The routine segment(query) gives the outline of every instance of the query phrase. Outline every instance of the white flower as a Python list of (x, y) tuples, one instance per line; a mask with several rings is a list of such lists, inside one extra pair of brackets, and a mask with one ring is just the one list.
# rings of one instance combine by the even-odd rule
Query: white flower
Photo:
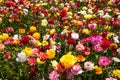
[(45, 18), (44, 20), (43, 18), (41, 26), (42, 25), (43, 26), (47, 26), (48, 22)]
[(20, 52), (22, 53), (18, 53), (18, 57), (16, 59), (17, 62), (24, 62), (28, 59), (27, 58), (24, 52)]
[(86, 15), (87, 14), (85, 10), (78, 12), (83, 15)]
[(119, 14), (117, 18), (120, 20), (120, 16)]
[(106, 19), (111, 18), (111, 16), (107, 13), (102, 17)]
[(17, 3), (18, 3), (18, 0), (13, 0)]
[(44, 40), (48, 40), (50, 36), (51, 35), (46, 35), (43, 37)]
[(56, 46), (54, 44), (52, 47), (53, 50), (56, 50)]
[(120, 43), (118, 39), (120, 37), (116, 35), (115, 36), (114, 34), (113, 39), (115, 43)]
[(68, 33), (68, 30), (64, 29), (61, 33), (62, 34)]
[(104, 14), (103, 10), (99, 10), (98, 13), (99, 16), (103, 16)]
[(94, 63), (93, 63), (89, 61), (88, 61), (84, 63), (84, 68), (87, 70), (93, 70), (94, 66)]
[(118, 48), (117, 51), (120, 56), (120, 48)]
[(21, 36), (17, 34), (15, 34), (13, 38), (15, 40), (17, 40), (21, 38)]
[(78, 39), (79, 38), (79, 34), (74, 32), (71, 34), (71, 37), (74, 39)]
[(59, 68), (57, 68), (58, 62), (56, 60), (52, 60), (51, 63), (53, 68), (56, 70)]
[(116, 57), (113, 57), (112, 60), (116, 62), (120, 62), (120, 59)]
[(23, 12), (25, 16), (28, 14), (28, 9), (23, 9)]

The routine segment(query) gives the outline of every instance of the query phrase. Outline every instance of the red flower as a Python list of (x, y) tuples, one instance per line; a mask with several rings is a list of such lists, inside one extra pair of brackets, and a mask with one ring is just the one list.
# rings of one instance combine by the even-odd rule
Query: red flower
[(61, 63), (58, 63), (57, 67), (58, 69), (58, 71), (63, 72), (65, 68), (63, 67)]
[(108, 40), (104, 38), (102, 40), (101, 46), (103, 49), (111, 47), (110, 46), (111, 42)]
[(20, 43), (25, 44), (29, 43), (30, 38), (27, 36), (23, 36), (20, 41)]
[(68, 44), (76, 44), (76, 40), (72, 38), (69, 38), (67, 41)]
[(2, 29), (2, 31), (1, 29), (2, 33), (6, 33), (7, 31), (7, 29)]
[(37, 65), (35, 64), (37, 63), (35, 58), (30, 58), (29, 60), (28, 58), (28, 64), (31, 66)]
[(48, 11), (45, 10), (41, 10), (41, 14), (42, 12), (46, 17), (48, 15)]
[(62, 10), (60, 13), (60, 17), (66, 17), (67, 15), (67, 11), (66, 10)]
[(51, 17), (48, 21), (49, 24), (53, 24), (54, 23), (54, 19), (52, 18)]
[(38, 71), (39, 70), (35, 68), (31, 68), (30, 71), (30, 75), (29, 73), (30, 77), (35, 77), (37, 75)]
[(40, 53), (39, 57), (41, 61), (46, 61), (48, 58), (48, 54), (41, 52)]
[(11, 57), (11, 52), (9, 51), (7, 52), (5, 52), (3, 58), (10, 59)]

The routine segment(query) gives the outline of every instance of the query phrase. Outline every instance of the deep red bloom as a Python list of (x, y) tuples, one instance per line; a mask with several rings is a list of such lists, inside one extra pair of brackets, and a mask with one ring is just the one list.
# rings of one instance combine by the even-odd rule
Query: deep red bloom
[(20, 41), (20, 43), (24, 44), (28, 44), (30, 39), (31, 38), (27, 36), (23, 36)]
[(2, 31), (1, 29), (2, 33), (6, 33), (7, 31), (7, 29), (2, 29)]
[(51, 17), (48, 21), (49, 24), (53, 24), (54, 23), (54, 19), (52, 18)]
[(65, 10), (61, 10), (60, 15), (60, 17), (66, 17), (67, 15), (67, 11)]
[(31, 68), (30, 71), (30, 75), (29, 73), (30, 77), (35, 77), (37, 75), (38, 71), (39, 70), (35, 68)]
[(67, 41), (68, 44), (76, 44), (76, 40), (72, 38), (69, 38)]
[(41, 14), (42, 12), (46, 17), (48, 15), (48, 11), (45, 10), (41, 10)]
[(111, 47), (110, 46), (111, 42), (108, 40), (104, 38), (102, 40), (101, 46), (103, 49)]

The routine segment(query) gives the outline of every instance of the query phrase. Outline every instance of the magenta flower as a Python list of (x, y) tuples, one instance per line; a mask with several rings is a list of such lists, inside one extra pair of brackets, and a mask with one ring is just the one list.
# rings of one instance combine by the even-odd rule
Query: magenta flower
[(104, 56), (101, 56), (98, 61), (98, 64), (102, 66), (108, 66), (111, 62), (111, 61), (108, 57)]
[(53, 70), (53, 71), (50, 72), (49, 77), (50, 80), (59, 80), (59, 73), (58, 72)]

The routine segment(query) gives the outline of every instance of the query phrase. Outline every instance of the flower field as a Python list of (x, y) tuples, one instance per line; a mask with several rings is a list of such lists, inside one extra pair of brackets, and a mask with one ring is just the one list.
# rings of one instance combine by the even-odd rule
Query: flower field
[(120, 0), (0, 0), (0, 80), (120, 80)]

